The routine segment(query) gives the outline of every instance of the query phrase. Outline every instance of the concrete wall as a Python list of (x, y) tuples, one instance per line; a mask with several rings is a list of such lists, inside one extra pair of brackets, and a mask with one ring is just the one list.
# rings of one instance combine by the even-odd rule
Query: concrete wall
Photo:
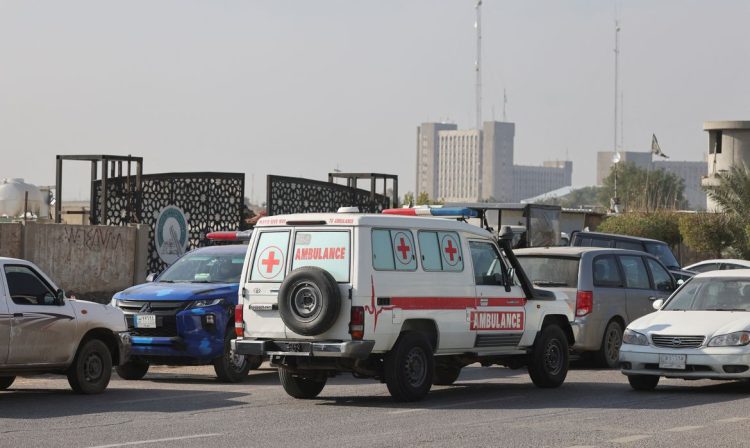
[[(12, 256), (29, 260), (36, 264), (56, 282), (58, 286), (77, 297), (102, 302), (108, 302), (114, 293), (145, 280), (146, 255), (148, 240), (148, 228), (144, 226), (121, 227), (117, 226), (88, 226), (57, 224), (41, 224), (30, 222), (23, 225), (15, 223), (13, 228), (0, 227), (0, 256)], [(11, 240), (19, 234), (23, 235), (19, 239), (21, 248), (14, 253), (5, 249), (1, 241)]]
[(22, 257), (23, 229), (23, 225), (19, 223), (0, 223), (0, 257), (5, 257), (18, 258)]

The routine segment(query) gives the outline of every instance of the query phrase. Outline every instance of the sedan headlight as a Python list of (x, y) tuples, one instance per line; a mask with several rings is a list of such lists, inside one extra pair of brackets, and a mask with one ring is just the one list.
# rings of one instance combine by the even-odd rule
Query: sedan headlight
[(744, 346), (750, 344), (750, 332), (746, 331), (739, 331), (741, 332), (736, 332), (717, 336), (713, 337), (709, 342), (708, 346), (718, 347), (723, 346)]
[(623, 334), (622, 342), (623, 344), (638, 345), (649, 345), (648, 338), (643, 334), (633, 331), (629, 329), (626, 329)]
[(226, 301), (222, 298), (217, 298), (215, 299), (206, 299), (193, 301), (188, 308), (196, 308), (207, 307), (222, 304)]

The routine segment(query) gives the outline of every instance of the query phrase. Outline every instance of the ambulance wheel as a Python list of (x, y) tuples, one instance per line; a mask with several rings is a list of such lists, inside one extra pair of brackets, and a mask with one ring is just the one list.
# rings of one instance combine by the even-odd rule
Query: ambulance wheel
[(115, 369), (117, 373), (122, 379), (129, 380), (140, 380), (145, 376), (149, 369), (149, 365), (147, 362), (140, 360), (131, 360), (118, 367)]
[(302, 399), (311, 399), (317, 397), (326, 385), (327, 378), (325, 376), (313, 377), (306, 377), (292, 372), (288, 369), (281, 366), (278, 370), (280, 381), (287, 394), (295, 398)]
[(293, 271), (285, 278), (280, 287), (278, 304), (280, 316), (285, 325), (296, 334), (307, 336), (319, 335), (332, 327), (339, 315), (341, 303), (341, 298), (338, 284), (331, 274), (324, 270), (316, 267), (301, 267)]
[(13, 383), (16, 377), (14, 376), (2, 376), (4, 377), (0, 377), (0, 390), (5, 390), (9, 388)]
[(534, 344), (533, 352), (529, 355), (528, 366), (528, 371), (533, 383), (538, 387), (545, 388), (554, 388), (560, 386), (564, 381), (567, 375), (569, 362), (568, 343), (565, 333), (556, 325), (547, 325), (538, 336)]
[(421, 400), (429, 391), (433, 382), (434, 362), (431, 344), (423, 334), (415, 332), (404, 332), (399, 337), (391, 351), (386, 355), (384, 365), (384, 375), (386, 384), (391, 395), (396, 401), (405, 402)]
[(433, 385), (452, 385), (458, 378), (460, 374), (462, 368), (459, 366), (444, 366), (436, 365), (433, 380)]
[(641, 391), (650, 391), (656, 388), (661, 377), (654, 375), (628, 375), (627, 377), (630, 385), (634, 390)]
[(228, 330), (225, 336), (224, 345), (224, 351), (222, 356), (214, 359), (213, 364), (215, 372), (219, 381), (227, 383), (235, 383), (240, 382), (245, 379), (248, 373), (251, 368), (250, 357), (243, 355), (239, 355), (234, 352), (231, 347), (231, 342), (236, 336), (233, 331)]
[(67, 372), (68, 381), (71, 387), (76, 393), (85, 394), (97, 394), (103, 392), (109, 383), (112, 371), (112, 364), (110, 351), (105, 343), (97, 339), (90, 339), (82, 343), (72, 363)]

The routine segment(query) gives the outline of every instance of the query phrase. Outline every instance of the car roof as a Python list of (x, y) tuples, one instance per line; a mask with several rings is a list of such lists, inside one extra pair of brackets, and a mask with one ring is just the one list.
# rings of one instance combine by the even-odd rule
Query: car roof
[(222, 245), (208, 246), (195, 249), (187, 253), (201, 253), (224, 254), (239, 254), (244, 255), (247, 251), (249, 246), (245, 244), (233, 244), (229, 245)]
[(610, 239), (633, 240), (635, 241), (650, 242), (666, 244), (664, 241), (653, 239), (648, 238), (617, 234), (606, 233), (600, 232), (583, 231), (576, 233), (577, 237), (579, 235), (582, 237), (589, 236), (602, 237)]
[(645, 255), (655, 259), (654, 256), (645, 252), (625, 249), (578, 246), (555, 246), (553, 247), (539, 247), (533, 248), (515, 249), (514, 252), (517, 256), (529, 255), (540, 256), (546, 255), (567, 256), (580, 256), (587, 253), (616, 254), (626, 254), (642, 256)]
[[(705, 260), (689, 265), (689, 267), (698, 266), (706, 264), (717, 263), (731, 263), (738, 264), (750, 267), (750, 261), (746, 260), (738, 259), (708, 259), (710, 260)], [(684, 268), (688, 270), (688, 267)]]
[(694, 278), (727, 278), (746, 277), (750, 280), (750, 269), (733, 269), (731, 270), (723, 270), (709, 271), (695, 275)]
[(261, 218), (257, 223), (256, 228), (287, 226), (301, 226), (305, 225), (361, 227), (398, 227), (421, 228), (435, 230), (456, 231), (474, 234), (485, 238), (492, 237), (491, 233), (477, 226), (451, 218), (437, 217), (402, 216), (398, 215), (341, 213), (313, 213), (309, 214), (301, 214), (279, 215)]
[(5, 257), (0, 257), (0, 263), (30, 263), (29, 261), (17, 258)]

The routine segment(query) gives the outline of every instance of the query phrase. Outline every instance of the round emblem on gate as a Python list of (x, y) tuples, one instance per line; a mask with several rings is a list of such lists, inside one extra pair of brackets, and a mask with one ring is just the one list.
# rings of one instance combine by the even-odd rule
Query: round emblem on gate
[(679, 338), (673, 338), (672, 343), (673, 346), (677, 347), (681, 345), (682, 344), (682, 340)]
[(162, 261), (169, 265), (173, 264), (176, 260), (184, 254), (188, 245), (188, 223), (184, 212), (179, 208), (175, 206), (167, 206), (160, 211), (156, 221), (155, 230), (155, 244), (157, 252)]

